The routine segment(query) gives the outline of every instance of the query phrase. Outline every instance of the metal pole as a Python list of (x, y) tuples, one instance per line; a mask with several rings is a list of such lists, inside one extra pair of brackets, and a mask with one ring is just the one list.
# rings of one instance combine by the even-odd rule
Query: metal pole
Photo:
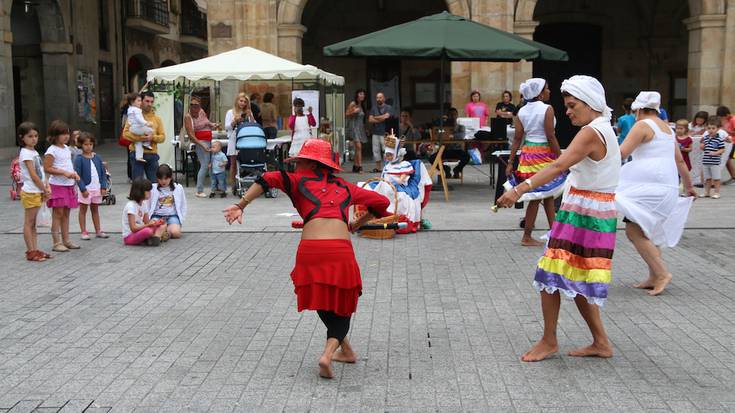
[(440, 122), (439, 133), (441, 134), (443, 131), (443, 113), (445, 93), (444, 92), (444, 55), (442, 54), (440, 61), (440, 77), (439, 81), (440, 83), (439, 87), (440, 99)]

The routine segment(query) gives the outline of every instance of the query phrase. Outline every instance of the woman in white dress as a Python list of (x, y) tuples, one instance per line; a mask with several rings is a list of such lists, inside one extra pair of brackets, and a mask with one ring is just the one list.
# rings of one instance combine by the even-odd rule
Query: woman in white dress
[[(634, 285), (634, 287), (651, 290), (647, 293), (653, 296), (661, 293), (670, 282), (672, 278), (663, 260), (660, 247), (674, 247), (679, 241), (693, 200), (697, 193), (693, 187), (689, 173), (671, 129), (667, 123), (659, 119), (660, 96), (658, 92), (645, 92), (640, 92), (632, 106), (632, 110), (636, 113), (636, 122), (620, 148), (622, 160), (632, 155), (632, 160), (624, 165), (621, 170), (619, 185), (616, 192), (616, 202), (618, 210), (624, 215), (626, 224), (626, 234), (650, 269), (647, 280)], [(680, 177), (689, 197), (679, 197), (679, 177)]]
[[(237, 164), (236, 133), (238, 124), (245, 122), (253, 122), (255, 121), (251, 111), (250, 101), (246, 93), (240, 92), (236, 97), (232, 108), (226, 112), (225, 121), (225, 130), (228, 136), (227, 155), (230, 160), (230, 180), (234, 184), (236, 174)], [(233, 194), (236, 194), (236, 186), (233, 184)]]

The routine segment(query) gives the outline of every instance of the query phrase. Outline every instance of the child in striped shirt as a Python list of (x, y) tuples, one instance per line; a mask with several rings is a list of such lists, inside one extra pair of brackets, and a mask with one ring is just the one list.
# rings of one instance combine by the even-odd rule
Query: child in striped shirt
[(700, 147), (703, 152), (702, 164), (703, 168), (703, 176), (705, 192), (702, 196), (706, 197), (710, 197), (710, 189), (714, 186), (714, 193), (711, 198), (716, 199), (720, 198), (721, 170), (721, 156), (725, 150), (724, 138), (720, 132), (720, 124), (719, 119), (715, 116), (711, 116), (707, 122), (707, 128), (700, 144)]

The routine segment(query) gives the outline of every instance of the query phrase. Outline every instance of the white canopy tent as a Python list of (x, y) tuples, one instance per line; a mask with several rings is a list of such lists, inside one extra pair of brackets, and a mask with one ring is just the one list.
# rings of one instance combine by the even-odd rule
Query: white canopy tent
[(339, 86), (344, 86), (344, 78), (321, 70), (311, 65), (303, 65), (262, 51), (251, 47), (243, 47), (197, 60), (171, 66), (148, 70), (147, 75), (147, 81), (174, 81), (181, 78), (193, 81), (204, 80), (213, 80), (217, 81), (228, 80), (266, 80), (323, 81), (330, 85)]
[[(147, 75), (148, 84), (175, 82), (183, 81), (192, 85), (202, 86), (211, 81), (215, 86), (215, 97), (216, 103), (212, 109), (216, 113), (210, 113), (210, 119), (219, 120), (222, 111), (227, 109), (237, 93), (237, 83), (241, 81), (262, 82), (275, 82), (290, 81), (293, 89), (295, 84), (311, 84), (310, 89), (318, 85), (320, 91), (322, 106), (326, 109), (324, 113), (331, 121), (336, 137), (334, 149), (340, 153), (344, 151), (345, 144), (344, 137), (344, 78), (322, 70), (312, 65), (303, 65), (265, 52), (251, 47), (243, 47), (197, 60), (171, 66), (148, 70)], [(188, 99), (184, 99), (185, 111), (188, 104)], [(165, 154), (161, 154), (162, 158), (169, 158)], [(173, 122), (170, 129), (174, 131)], [(174, 134), (167, 131), (167, 135)]]

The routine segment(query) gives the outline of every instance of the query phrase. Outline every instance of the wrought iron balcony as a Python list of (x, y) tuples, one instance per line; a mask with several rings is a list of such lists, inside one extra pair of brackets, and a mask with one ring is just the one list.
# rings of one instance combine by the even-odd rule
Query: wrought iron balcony
[(181, 25), (181, 41), (202, 48), (207, 48), (207, 15), (198, 9), (194, 1), (189, 0), (185, 0), (182, 2)]
[(126, 23), (128, 27), (156, 34), (164, 34), (169, 33), (169, 7), (168, 0), (126, 0)]

